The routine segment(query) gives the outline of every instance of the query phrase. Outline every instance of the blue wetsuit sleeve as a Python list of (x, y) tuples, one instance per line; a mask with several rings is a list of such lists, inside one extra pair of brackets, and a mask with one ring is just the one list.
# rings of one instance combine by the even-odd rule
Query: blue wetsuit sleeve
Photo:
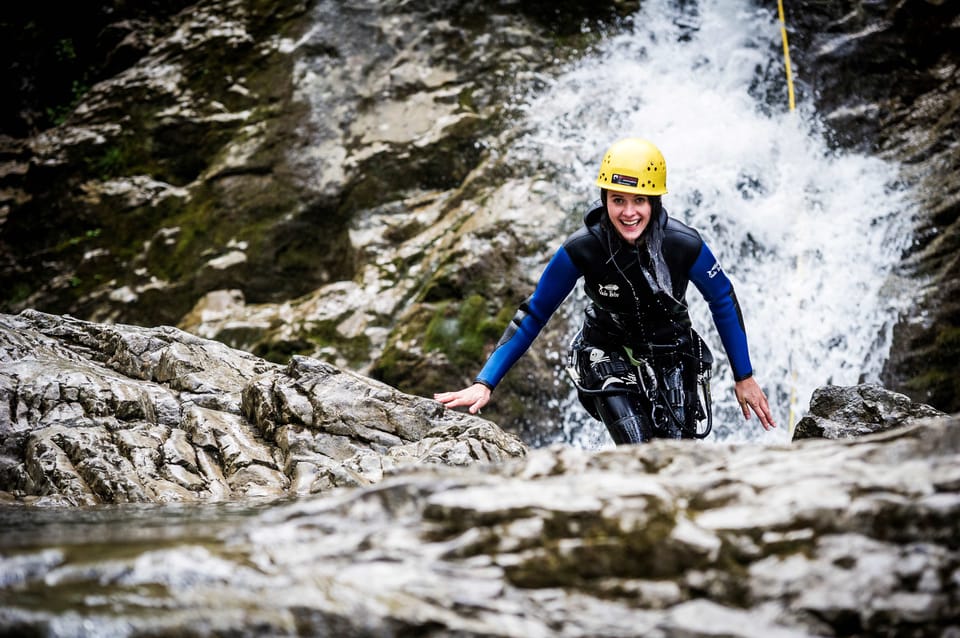
[(578, 268), (574, 265), (565, 249), (560, 247), (544, 270), (533, 294), (523, 303), (475, 380), (493, 389), (508, 371), (526, 351), (546, 324), (550, 317), (572, 290), (581, 274)]
[(690, 278), (708, 303), (715, 324), (719, 333), (736, 381), (748, 378), (752, 375), (753, 369), (750, 360), (746, 334), (741, 310), (731, 283), (707, 245), (703, 243), (699, 254), (690, 271)]

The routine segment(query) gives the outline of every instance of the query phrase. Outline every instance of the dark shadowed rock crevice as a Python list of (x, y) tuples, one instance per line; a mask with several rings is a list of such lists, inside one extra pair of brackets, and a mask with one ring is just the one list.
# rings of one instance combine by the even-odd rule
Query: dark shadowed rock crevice
[(135, 64), (171, 27), (171, 18), (194, 0), (148, 1), (137, 2), (102, 2), (95, 5), (65, 4), (54, 9), (47, 3), (21, 3), (8, 5), (0, 19), (0, 52), (4, 63), (0, 70), (0, 84), (10, 91), (0, 107), (0, 135), (23, 137), (62, 122), (93, 84), (117, 74)]

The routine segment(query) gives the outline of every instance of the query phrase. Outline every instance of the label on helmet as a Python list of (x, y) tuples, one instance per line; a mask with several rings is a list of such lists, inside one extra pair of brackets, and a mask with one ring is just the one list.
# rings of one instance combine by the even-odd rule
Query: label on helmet
[(630, 187), (637, 187), (639, 179), (632, 176), (614, 173), (611, 177), (611, 183)]

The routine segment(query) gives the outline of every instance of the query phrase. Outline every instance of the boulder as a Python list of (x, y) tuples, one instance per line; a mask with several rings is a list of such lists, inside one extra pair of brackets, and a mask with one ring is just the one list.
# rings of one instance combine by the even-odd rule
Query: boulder
[(29, 502), (79, 504), (224, 500), (241, 496), (279, 496), (375, 483), (399, 466), (421, 463), (469, 464), (524, 456), (525, 446), (487, 420), (448, 410), (432, 400), (405, 395), (386, 385), (309, 358), (295, 356), (286, 367), (170, 327), (150, 328), (98, 324), (27, 310), (16, 316), (0, 314), (0, 491)]
[(876, 384), (862, 384), (850, 387), (824, 386), (814, 391), (810, 403), (810, 411), (797, 423), (793, 435), (793, 440), (808, 438), (821, 438), (836, 439), (856, 437), (900, 427), (916, 419), (947, 416), (942, 412), (926, 404), (915, 402), (905, 395), (888, 390)]

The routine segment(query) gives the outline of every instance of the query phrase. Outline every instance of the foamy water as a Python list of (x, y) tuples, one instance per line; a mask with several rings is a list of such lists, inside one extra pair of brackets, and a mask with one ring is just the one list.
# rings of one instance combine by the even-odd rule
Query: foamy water
[[(906, 193), (896, 189), (897, 166), (861, 155), (831, 152), (823, 137), (812, 105), (801, 103), (792, 114), (785, 103), (764, 105), (749, 87), (786, 79), (773, 73), (764, 81), (764, 70), (783, 61), (777, 16), (744, 0), (707, 0), (697, 5), (695, 14), (685, 14), (670, 1), (646, 2), (631, 32), (609, 38), (597, 51), (562, 73), (548, 89), (528, 101), (529, 132), (513, 150), (520, 157), (547, 159), (558, 169), (557, 189), (569, 191), (570, 214), (578, 216), (598, 191), (593, 185), (599, 160), (606, 146), (624, 136), (639, 136), (654, 140), (667, 158), (669, 194), (663, 198), (667, 212), (699, 229), (734, 283), (744, 312), (755, 373), (771, 400), (779, 430), (765, 434), (754, 419), (744, 425), (732, 393), (732, 377), (705, 303), (692, 285), (688, 297), (695, 326), (712, 347), (716, 358), (713, 387), (715, 441), (745, 438), (779, 443), (788, 440), (790, 425), (806, 411), (813, 389), (827, 383), (846, 385), (876, 379), (889, 350), (891, 329), (902, 301), (882, 289), (908, 240), (911, 228)], [(588, 448), (611, 444), (600, 423), (592, 422), (571, 396), (564, 439)]]

